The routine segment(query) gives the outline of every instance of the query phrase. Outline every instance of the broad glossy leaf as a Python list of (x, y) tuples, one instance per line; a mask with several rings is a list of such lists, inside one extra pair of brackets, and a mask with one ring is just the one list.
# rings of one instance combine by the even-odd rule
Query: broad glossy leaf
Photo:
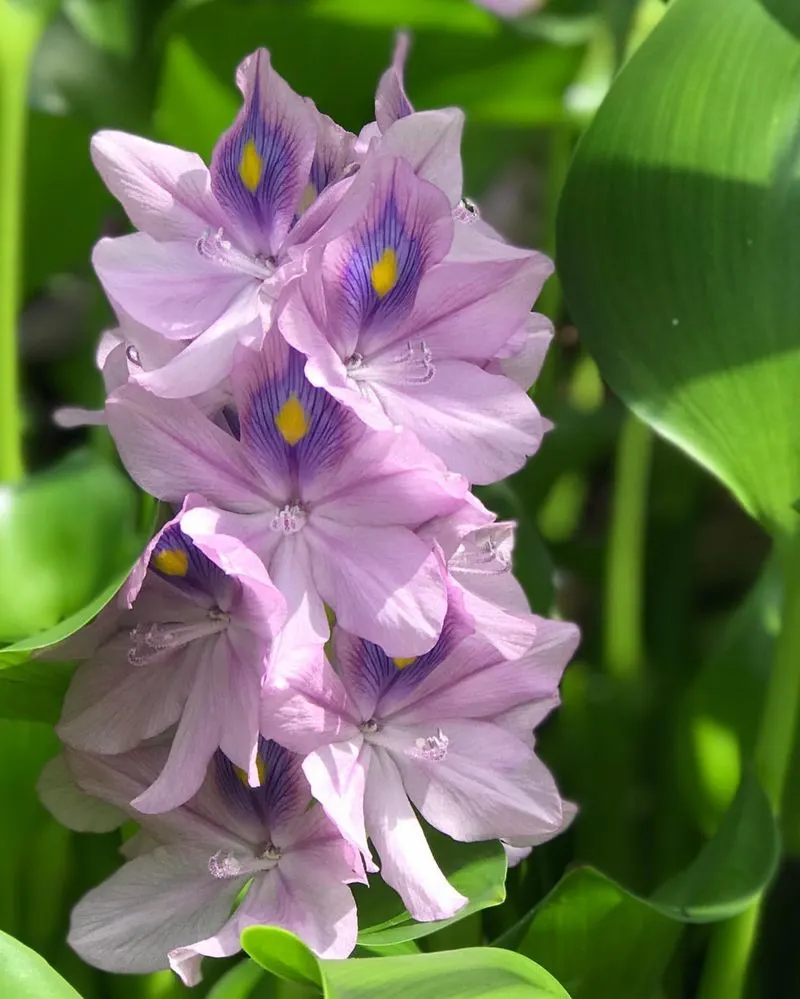
[(405, 909), (399, 896), (378, 877), (373, 878), (369, 888), (353, 886), (358, 906), (360, 931), (358, 941), (360, 945), (376, 949), (427, 936), (472, 914), (485, 908), (501, 904), (505, 898), (506, 856), (499, 842), (459, 843), (426, 826), (426, 834), (437, 861), (454, 887), (470, 900), (453, 918), (425, 923), (415, 922)]
[(7, 934), (0, 930), (0, 993), (10, 999), (72, 999), (80, 999), (79, 995), (41, 956)]
[(521, 941), (499, 939), (498, 946), (516, 946), (521, 953), (541, 963), (557, 976), (574, 999), (597, 999), (608, 996), (614, 999), (642, 999), (650, 996), (661, 977), (681, 932), (680, 925), (593, 868), (585, 867), (570, 871), (534, 911), (530, 925)]
[(711, 922), (726, 919), (744, 910), (758, 897), (773, 877), (780, 855), (780, 841), (777, 827), (767, 797), (752, 772), (745, 770), (738, 792), (715, 834), (688, 868), (664, 885), (654, 894), (652, 901), (662, 912), (687, 922)]
[(800, 41), (756, 0), (672, 0), (663, 19), (623, 69), (578, 148), (566, 185), (559, 212), (558, 263), (568, 303), (584, 340), (610, 384), (640, 416), (716, 474), (748, 510), (774, 530), (791, 526), (796, 516), (790, 506), (800, 494), (800, 426), (796, 418), (796, 387), (800, 374), (800, 248), (796, 223), (800, 201)]
[(518, 954), (493, 948), (473, 948), (407, 957), (388, 957), (380, 959), (319, 960), (291, 933), (272, 927), (250, 927), (242, 935), (242, 944), (247, 953), (268, 970), (282, 977), (316, 985), (328, 999), (369, 999), (379, 995), (388, 999), (439, 999), (443, 996), (457, 996), (461, 999), (568, 999), (568, 995), (555, 979), (542, 968)]
[(136, 492), (129, 480), (115, 467), (86, 454), (75, 454), (60, 465), (15, 487), (0, 492), (0, 641), (15, 641), (52, 627), (84, 606), (131, 558), (136, 547), (135, 520)]
[(692, 864), (649, 898), (638, 897), (593, 868), (579, 868), (568, 873), (550, 894), (528, 915), (496, 942), (498, 946), (513, 947), (547, 967), (569, 990), (574, 999), (594, 999), (599, 996), (612, 996), (616, 999), (640, 999), (649, 996), (662, 975), (679, 936), (681, 923), (700, 923), (726, 919), (746, 909), (771, 880), (779, 857), (779, 837), (767, 798), (752, 774), (746, 774), (736, 798), (713, 836)]
[(254, 999), (255, 988), (260, 987), (259, 999), (269, 993), (265, 993), (263, 987), (266, 981), (264, 970), (260, 965), (249, 959), (240, 962), (224, 974), (214, 985), (208, 993), (207, 999)]

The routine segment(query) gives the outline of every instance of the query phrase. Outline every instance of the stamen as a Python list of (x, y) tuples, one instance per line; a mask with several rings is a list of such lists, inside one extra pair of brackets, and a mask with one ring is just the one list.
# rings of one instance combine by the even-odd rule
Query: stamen
[(480, 213), (477, 204), (467, 197), (463, 197), (452, 213), (458, 221), (464, 222), (468, 224), (480, 218)]
[(140, 367), (142, 366), (138, 350), (134, 345), (130, 344), (126, 346), (125, 353), (128, 361), (135, 366)]
[(133, 643), (128, 652), (127, 657), (130, 664), (140, 666), (154, 661), (160, 654), (183, 646), (197, 639), (204, 638), (224, 630), (230, 622), (230, 615), (216, 607), (209, 610), (204, 620), (186, 624), (172, 623), (166, 624), (140, 623), (130, 631), (129, 636)]
[(223, 229), (219, 228), (215, 232), (209, 229), (197, 241), (197, 251), (205, 258), (228, 268), (255, 278), (262, 281), (271, 277), (275, 269), (273, 260), (258, 256), (250, 256), (232, 245), (230, 240), (225, 238)]
[(367, 365), (364, 356), (360, 353), (356, 352), (344, 362), (348, 373), (351, 374)]
[(435, 375), (435, 368), (432, 362), (432, 352), (429, 345), (422, 339), (416, 343), (408, 342), (404, 351), (397, 359), (398, 363), (404, 366), (404, 381), (409, 384), (428, 384)]
[(308, 519), (308, 515), (301, 505), (297, 503), (292, 503), (285, 506), (275, 514), (270, 523), (271, 530), (285, 534), (291, 534), (296, 533), (304, 527)]
[(272, 863), (276, 863), (280, 860), (282, 853), (281, 849), (277, 847), (271, 842), (269, 842), (260, 854), (260, 860)]
[(415, 747), (418, 755), (427, 760), (435, 762), (441, 762), (446, 758), (449, 743), (449, 739), (439, 727), (436, 734), (425, 738), (421, 737), (415, 740)]
[(363, 735), (372, 735), (377, 733), (380, 729), (378, 722), (374, 719), (370, 719), (360, 724), (359, 729)]
[(243, 873), (243, 866), (239, 859), (232, 853), (226, 850), (219, 850), (208, 860), (208, 867), (209, 871), (215, 878), (224, 879), (237, 876)]

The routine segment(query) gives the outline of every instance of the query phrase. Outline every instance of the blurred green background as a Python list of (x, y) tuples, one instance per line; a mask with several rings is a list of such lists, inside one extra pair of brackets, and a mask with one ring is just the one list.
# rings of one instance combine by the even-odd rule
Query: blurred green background
[[(63, 431), (51, 418), (59, 405), (101, 406), (104, 391), (93, 361), (96, 341), (112, 318), (88, 263), (96, 239), (127, 231), (126, 218), (92, 171), (88, 140), (99, 127), (136, 132), (207, 155), (238, 107), (232, 76), (237, 62), (258, 45), (270, 48), (276, 68), (294, 88), (352, 131), (372, 119), (374, 88), (391, 55), (397, 28), (413, 33), (405, 82), (417, 109), (456, 104), (468, 114), (464, 148), (466, 191), (487, 219), (513, 242), (555, 253), (555, 210), (574, 147), (624, 59), (657, 23), (665, 7), (659, 0), (550, 0), (538, 13), (507, 23), (468, 0), (206, 0), (73, 0), (42, 6), (23, 0), (0, 0), (0, 54), (6, 59), (1, 115), (12, 115), (13, 79), (29, 70), (22, 177), (19, 347), (21, 382), (17, 406), (24, 424), (25, 481), (0, 491), (0, 641), (17, 642), (77, 611), (116, 579), (144, 539), (152, 511), (117, 466), (104, 429)], [(777, 584), (769, 569), (769, 539), (713, 478), (631, 418), (604, 384), (562, 299), (557, 279), (550, 280), (537, 307), (555, 320), (557, 335), (534, 397), (555, 428), (525, 470), (481, 495), (501, 516), (520, 520), (516, 568), (535, 609), (579, 622), (584, 640), (564, 683), (564, 704), (542, 731), (541, 752), (581, 811), (571, 830), (510, 873), (508, 902), (421, 941), (424, 950), (495, 941), (552, 889), (572, 863), (590, 863), (632, 891), (647, 894), (687, 865), (714, 830), (738, 785), (741, 755), (752, 745), (772, 644), (778, 627)], [(33, 786), (40, 767), (57, 749), (52, 730), (69, 671), (45, 663), (25, 664), (26, 652), (8, 652), (0, 676), (0, 927), (36, 949), (87, 999), (167, 999), (185, 991), (168, 973), (125, 980), (84, 966), (64, 944), (70, 904), (117, 866), (117, 837), (75, 835), (59, 827), (37, 803)], [(785, 857), (766, 911), (758, 954), (758, 995), (768, 999), (795, 999), (800, 993), (800, 804), (797, 766), (783, 828)], [(662, 955), (666, 968), (639, 990), (620, 991), (627, 951), (621, 948), (617, 970), (571, 989), (572, 999), (680, 999), (694, 995), (709, 928), (675, 926), (639, 941)], [(30, 62), (9, 51), (19, 17), (32, 23)], [(644, 928), (640, 917), (614, 926), (611, 906), (610, 941)], [(195, 992), (204, 996), (227, 964), (207, 962), (207, 980)], [(272, 995), (276, 986), (260, 978), (252, 991), (226, 995)], [(558, 975), (545, 951), (530, 955)], [(9, 195), (7, 156), (1, 177)]]

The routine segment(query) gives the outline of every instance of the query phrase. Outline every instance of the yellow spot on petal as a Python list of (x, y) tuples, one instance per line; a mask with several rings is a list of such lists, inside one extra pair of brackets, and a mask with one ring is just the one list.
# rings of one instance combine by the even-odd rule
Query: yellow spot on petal
[(274, 420), (276, 426), (285, 441), (292, 446), (296, 445), (308, 432), (309, 427), (303, 407), (296, 395), (292, 394), (283, 405)]
[(155, 554), (153, 558), (153, 563), (156, 570), (166, 575), (184, 577), (188, 570), (189, 559), (186, 553), (179, 549), (168, 549)]
[(416, 661), (416, 657), (410, 657), (408, 658), (394, 658), (393, 661), (396, 667), (401, 670), (407, 667), (412, 664)]
[(302, 215), (316, 199), (318, 194), (317, 190), (314, 184), (309, 182), (306, 186), (301, 196), (297, 211), (297, 215)]
[(242, 181), (249, 191), (254, 192), (257, 188), (262, 175), (263, 161), (257, 150), (253, 140), (249, 138), (244, 147), (239, 165), (239, 174)]
[(371, 280), (374, 290), (381, 299), (394, 288), (397, 282), (397, 258), (394, 249), (387, 248), (371, 269)]
[[(266, 765), (260, 756), (257, 756), (255, 762), (258, 780), (258, 786), (262, 786), (265, 783), (267, 771)], [(245, 787), (250, 787), (248, 774), (244, 769), (234, 765), (233, 768), (238, 778)]]

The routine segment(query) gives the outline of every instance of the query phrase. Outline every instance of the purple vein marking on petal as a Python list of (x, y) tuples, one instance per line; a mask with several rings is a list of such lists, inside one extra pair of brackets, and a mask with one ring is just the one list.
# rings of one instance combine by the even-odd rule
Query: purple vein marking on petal
[[(423, 253), (419, 238), (408, 231), (394, 197), (389, 197), (382, 208), (377, 224), (356, 238), (353, 250), (342, 275), (342, 288), (345, 308), (349, 320), (355, 328), (363, 330), (400, 321), (412, 308), (423, 270)], [(387, 251), (392, 251), (395, 256), (396, 275), (391, 289), (381, 297), (373, 286), (373, 270)]]
[(260, 787), (250, 787), (244, 774), (220, 751), (215, 754), (214, 765), (217, 784), (222, 796), (231, 809), (239, 818), (260, 823), (264, 830), (265, 840), (269, 840), (271, 831), (278, 825), (303, 811), (310, 799), (310, 792), (302, 772), (301, 758), (272, 741), (259, 736), (258, 769), (261, 780)]
[(323, 389), (312, 386), (304, 375), (305, 357), (291, 348), (283, 372), (266, 380), (253, 392), (241, 417), (242, 441), (247, 449), (257, 454), (257, 461), (264, 462), (298, 489), (320, 472), (336, 467), (359, 429), (358, 419)]
[(198, 549), (177, 524), (172, 523), (163, 530), (151, 554), (150, 568), (160, 576), (179, 589), (198, 592), (211, 598), (221, 610), (229, 609), (234, 599), (238, 583)]
[(441, 634), (431, 650), (411, 660), (390, 657), (377, 644), (364, 640), (354, 643), (351, 654), (354, 658), (346, 672), (349, 683), (358, 685), (364, 694), (379, 700), (387, 695), (407, 692), (414, 689), (441, 663), (448, 657), (461, 640), (464, 634), (461, 620), (456, 611), (451, 607), (446, 615)]
[(278, 218), (293, 216), (297, 198), (297, 177), (299, 154), (298, 138), (286, 118), (266, 119), (260, 104), (261, 75), (264, 71), (259, 55), (252, 90), (242, 111), (233, 125), (219, 142), (212, 158), (212, 189), (220, 204), (253, 234), (260, 234), (259, 249), (266, 253), (273, 253), (272, 239)]

